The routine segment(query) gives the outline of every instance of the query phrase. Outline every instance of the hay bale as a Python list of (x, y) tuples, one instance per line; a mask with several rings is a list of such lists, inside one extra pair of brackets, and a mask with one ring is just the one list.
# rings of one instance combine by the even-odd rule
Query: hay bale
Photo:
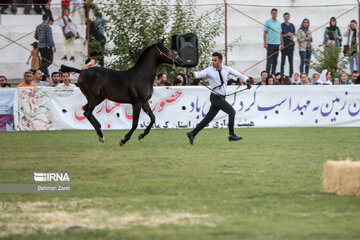
[(341, 195), (353, 195), (360, 196), (360, 162), (355, 162), (348, 160), (345, 161), (327, 161), (324, 166), (324, 184), (323, 182), (324, 191), (330, 193), (335, 193)]

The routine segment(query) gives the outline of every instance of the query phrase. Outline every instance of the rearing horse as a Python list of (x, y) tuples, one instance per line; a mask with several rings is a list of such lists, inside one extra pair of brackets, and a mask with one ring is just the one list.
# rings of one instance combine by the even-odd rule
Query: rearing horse
[(101, 125), (94, 116), (92, 112), (96, 106), (106, 99), (120, 103), (130, 103), (133, 107), (133, 120), (131, 129), (120, 142), (120, 146), (124, 145), (131, 137), (138, 124), (139, 115), (142, 108), (150, 118), (150, 123), (144, 131), (139, 137), (139, 141), (148, 134), (155, 121), (155, 117), (148, 102), (153, 93), (153, 83), (158, 66), (163, 63), (174, 64), (178, 66), (183, 62), (179, 56), (163, 45), (164, 39), (162, 41), (152, 45), (144, 50), (134, 67), (124, 71), (120, 71), (97, 67), (90, 68), (81, 71), (78, 81), (78, 85), (88, 102), (84, 107), (84, 115), (94, 127), (99, 137), (99, 142), (104, 142), (104, 136), (101, 130)]

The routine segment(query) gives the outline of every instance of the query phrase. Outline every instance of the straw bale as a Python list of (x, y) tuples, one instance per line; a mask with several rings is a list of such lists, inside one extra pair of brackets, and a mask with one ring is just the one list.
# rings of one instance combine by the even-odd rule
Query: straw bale
[(360, 162), (347, 160), (343, 161), (327, 161), (324, 166), (324, 181), (323, 183), (324, 191), (330, 193), (335, 193), (341, 195), (353, 195), (360, 196)]

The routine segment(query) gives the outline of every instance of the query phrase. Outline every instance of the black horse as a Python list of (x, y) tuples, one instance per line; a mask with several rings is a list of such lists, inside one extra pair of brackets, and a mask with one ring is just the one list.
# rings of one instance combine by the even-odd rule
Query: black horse
[(99, 137), (99, 142), (104, 142), (104, 138), (100, 124), (94, 116), (92, 112), (96, 106), (106, 99), (120, 103), (130, 103), (133, 107), (133, 120), (131, 129), (120, 142), (120, 146), (124, 145), (131, 137), (132, 134), (137, 127), (141, 108), (145, 111), (150, 118), (151, 122), (139, 137), (139, 141), (148, 134), (155, 121), (155, 117), (148, 102), (153, 93), (153, 84), (158, 66), (163, 63), (174, 64), (178, 66), (183, 62), (179, 56), (163, 45), (164, 39), (162, 41), (152, 45), (144, 50), (137, 62), (135, 66), (125, 71), (119, 71), (98, 67), (94, 67), (84, 70), (80, 70), (65, 66), (61, 67), (60, 71), (71, 72), (69, 71), (81, 72), (78, 81), (78, 85), (88, 102), (84, 107), (84, 115), (94, 127)]

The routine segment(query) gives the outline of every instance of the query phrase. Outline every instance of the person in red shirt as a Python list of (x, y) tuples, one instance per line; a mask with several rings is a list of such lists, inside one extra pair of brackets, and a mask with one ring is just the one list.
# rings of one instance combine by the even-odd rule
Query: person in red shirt
[(61, 6), (63, 11), (66, 10), (70, 13), (70, 4), (71, 0), (62, 0), (61, 2)]

